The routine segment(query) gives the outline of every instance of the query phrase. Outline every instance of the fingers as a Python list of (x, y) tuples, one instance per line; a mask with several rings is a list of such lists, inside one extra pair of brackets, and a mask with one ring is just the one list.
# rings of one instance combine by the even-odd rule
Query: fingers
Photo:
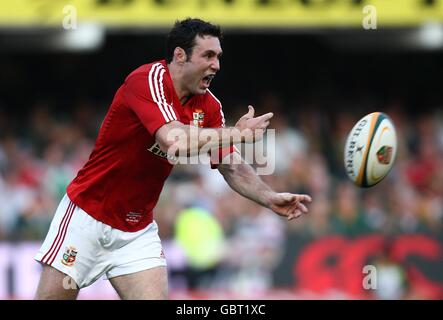
[[(235, 127), (239, 129), (243, 135), (242, 141), (247, 143), (257, 141), (263, 139), (264, 133), (270, 124), (270, 120), (273, 116), (272, 112), (254, 118), (255, 111), (252, 105), (248, 105), (248, 113), (241, 117), (238, 121)], [(248, 130), (253, 132), (247, 132)]]
[(298, 194), (300, 195), (296, 195), (297, 201), (304, 202), (304, 201), (306, 202), (310, 202), (308, 203), (312, 202), (312, 198), (308, 195), (302, 194)]
[(250, 119), (254, 118), (255, 111), (253, 107), (250, 104), (248, 107), (248, 112), (239, 119)]
[(300, 213), (297, 217), (301, 215), (303, 213), (307, 214), (309, 210), (308, 209), (301, 201), (300, 199), (297, 199), (294, 206), (294, 211), (299, 211)]
[(312, 202), (312, 198), (308, 195), (302, 194), (298, 194), (284, 193), (283, 196), (284, 201), (288, 203), (295, 202), (308, 202), (308, 203)]
[(267, 114), (262, 115), (266, 121), (270, 120), (274, 115), (271, 111), (270, 113), (265, 113)]
[(287, 203), (293, 203), (291, 202), (296, 201), (296, 196), (295, 194), (285, 193), (284, 195), (283, 193), (284, 201)]
[(287, 217), (288, 221), (299, 218), (302, 214), (307, 214), (309, 210), (308, 209), (302, 202), (311, 202), (312, 198), (308, 195), (301, 195), (289, 194), (285, 197), (287, 201), (295, 201), (294, 205), (288, 211)]
[(254, 106), (249, 105), (248, 108), (249, 109), (247, 115), (248, 117), (253, 118), (255, 113), (255, 111), (253, 107)]
[(308, 211), (307, 207), (302, 203), (301, 202), (297, 202), (299, 203), (297, 204), (299, 208), (303, 213), (307, 213)]
[(263, 129), (264, 130), (268, 127), (270, 123), (269, 118), (270, 120), (273, 116), (273, 114), (271, 113), (267, 113), (267, 114), (260, 116), (256, 118), (258, 124), (257, 128), (259, 129)]
[(303, 213), (299, 210), (297, 209), (293, 211), (289, 214), (288, 213), (287, 219), (288, 221), (299, 218), (302, 214)]
[[(267, 113), (257, 117), (255, 118), (259, 121), (268, 121), (272, 118), (274, 114), (272, 112), (268, 112), (270, 113)], [(250, 118), (254, 118), (255, 112), (255, 110), (253, 106), (249, 105), (248, 108), (248, 112), (245, 116), (245, 117)]]
[(268, 121), (272, 118), (274, 114), (271, 112), (269, 113), (267, 113), (263, 115), (259, 116), (256, 118), (258, 121), (262, 121), (264, 122)]
[(297, 208), (291, 211), (288, 215), (288, 220), (291, 220), (296, 219), (300, 217), (305, 213), (305, 214), (309, 212), (308, 211), (305, 206), (305, 210)]

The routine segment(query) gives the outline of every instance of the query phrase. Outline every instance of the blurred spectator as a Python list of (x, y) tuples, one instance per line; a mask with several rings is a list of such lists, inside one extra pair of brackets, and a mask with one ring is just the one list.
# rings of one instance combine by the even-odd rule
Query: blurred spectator
[(335, 206), (334, 215), (331, 222), (333, 230), (338, 233), (350, 236), (354, 236), (367, 233), (371, 231), (370, 227), (365, 220), (359, 200), (356, 188), (354, 188), (350, 182), (344, 182), (337, 185), (335, 196)]
[(408, 294), (408, 287), (406, 271), (399, 263), (390, 258), (388, 249), (384, 248), (375, 258), (373, 264), (375, 268), (376, 283), (376, 287), (374, 291), (375, 296), (377, 299), (388, 300), (397, 300), (406, 298)]
[[(263, 93), (257, 112), (271, 110), (275, 113), (272, 125), (276, 131), (275, 142), (268, 150), (269, 161), (274, 161), (275, 173), (261, 177), (276, 190), (310, 194), (314, 198), (307, 218), (287, 223), (279, 217), (232, 192), (217, 170), (211, 170), (208, 165), (177, 165), (166, 184), (155, 211), (160, 234), (169, 258), (173, 285), (186, 287), (230, 289), (240, 293), (251, 292), (258, 294), (274, 286), (272, 274), (286, 255), (291, 255), (292, 246), (284, 246), (291, 237), (306, 242), (332, 235), (342, 235), (340, 242), (370, 233), (379, 233), (387, 237), (413, 233), (422, 233), (439, 237), (443, 226), (443, 116), (440, 109), (413, 117), (401, 110), (401, 100), (387, 105), (387, 112), (395, 123), (399, 140), (399, 148), (394, 168), (383, 182), (369, 189), (358, 189), (349, 182), (343, 168), (343, 148), (346, 135), (361, 114), (349, 111), (324, 112), (314, 103), (303, 103), (300, 111), (288, 113), (288, 101), (272, 92)], [(71, 111), (60, 110), (54, 101), (41, 100), (32, 106), (20, 125), (14, 114), (0, 111), (0, 240), (42, 240), (66, 186), (89, 157), (99, 125), (98, 120), (105, 110), (98, 108), (96, 103), (86, 100), (75, 102)], [(379, 271), (380, 289), (376, 295), (379, 299), (404, 297), (406, 276), (398, 263), (390, 261), (389, 257), (380, 255), (375, 262)], [(242, 108), (229, 112), (232, 118)], [(184, 228), (183, 224), (189, 224), (189, 217), (193, 226)]]
[(213, 284), (215, 276), (218, 270), (218, 267), (224, 256), (225, 249), (225, 242), (223, 229), (214, 216), (209, 212), (198, 207), (190, 207), (179, 212), (175, 222), (175, 232), (174, 239), (176, 244), (182, 249), (187, 262), (186, 267), (183, 271), (187, 280), (188, 289), (204, 289), (210, 288)]
[(227, 278), (228, 280), (229, 288), (237, 292), (245, 294), (259, 295), (272, 287), (272, 273), (274, 269), (279, 263), (285, 248), (283, 247), (285, 226), (283, 221), (277, 216), (257, 205), (253, 203), (247, 203), (243, 199), (239, 199), (239, 204), (243, 210), (234, 223), (227, 245), (225, 265), (230, 270), (230, 274)]

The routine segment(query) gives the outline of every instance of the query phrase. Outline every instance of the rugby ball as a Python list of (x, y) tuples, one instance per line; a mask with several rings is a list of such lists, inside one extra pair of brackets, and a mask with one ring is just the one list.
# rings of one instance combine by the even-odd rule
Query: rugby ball
[(381, 112), (374, 112), (365, 116), (359, 120), (348, 134), (344, 150), (344, 164), (347, 175), (358, 187), (370, 187), (382, 181), (392, 168), (397, 152), (397, 138), (395, 128), (390, 118), (385, 114)]

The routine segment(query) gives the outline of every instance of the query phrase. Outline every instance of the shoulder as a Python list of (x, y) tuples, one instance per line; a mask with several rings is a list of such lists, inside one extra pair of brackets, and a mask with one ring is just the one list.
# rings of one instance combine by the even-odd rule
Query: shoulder
[(126, 86), (130, 88), (139, 91), (147, 92), (151, 95), (154, 91), (156, 92), (160, 90), (167, 91), (164, 89), (168, 87), (165, 75), (166, 69), (162, 61), (157, 61), (149, 64), (142, 65), (133, 71), (126, 77), (125, 82)]
[(222, 105), (219, 99), (208, 89), (207, 90), (207, 91), (205, 95), (204, 94), (205, 103), (211, 110), (219, 112), (220, 109), (222, 109)]
[(204, 103), (206, 112), (210, 113), (209, 114), (209, 117), (212, 119), (213, 123), (211, 126), (216, 127), (222, 126), (222, 128), (225, 124), (225, 120), (224, 115), (222, 108), (222, 105), (219, 99), (209, 90), (208, 89), (205, 95), (204, 94), (205, 101)]
[(126, 77), (125, 82), (132, 81), (134, 81), (142, 79), (148, 80), (148, 77), (155, 78), (153, 77), (157, 78), (159, 74), (162, 74), (167, 71), (162, 61), (157, 61), (151, 63), (142, 65), (134, 70)]

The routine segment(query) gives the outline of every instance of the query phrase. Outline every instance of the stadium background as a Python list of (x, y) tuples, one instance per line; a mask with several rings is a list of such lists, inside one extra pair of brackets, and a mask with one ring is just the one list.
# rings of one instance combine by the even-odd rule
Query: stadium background
[[(263, 178), (277, 190), (309, 193), (313, 198), (309, 216), (289, 223), (233, 193), (218, 173), (204, 166), (178, 166), (168, 181), (155, 212), (169, 265), (171, 298), (237, 299), (443, 299), (443, 238), (442, 234), (443, 204), (443, 107), (441, 83), (443, 64), (443, 1), (350, 1), (271, 1), (240, 0), (236, 1), (147, 1), (135, 0), (11, 1), (1, 0), (0, 9), (0, 299), (31, 299), (36, 288), (40, 267), (32, 258), (46, 233), (56, 206), (66, 186), (89, 156), (98, 128), (116, 89), (131, 70), (144, 63), (162, 58), (164, 37), (175, 19), (190, 16), (208, 19), (223, 26), (226, 34), (223, 46), (222, 69), (210, 87), (223, 103), (227, 123), (231, 124), (246, 111), (247, 104), (253, 104), (259, 113), (273, 111), (275, 115), (271, 126), (276, 129), (275, 157), (276, 173)], [(371, 111), (385, 111), (394, 121), (399, 139), (399, 152), (394, 168), (383, 182), (371, 189), (358, 189), (347, 181), (342, 164), (344, 139), (356, 120)], [(101, 280), (79, 294), (82, 299), (115, 299), (116, 295), (107, 281)], [(362, 28), (364, 5), (373, 5), (377, 12), (377, 29)], [(377, 272), (377, 290), (363, 289), (365, 265), (375, 265)], [(64, 30), (63, 23), (73, 9), (65, 5), (73, 5), (78, 15), (77, 29)]]

